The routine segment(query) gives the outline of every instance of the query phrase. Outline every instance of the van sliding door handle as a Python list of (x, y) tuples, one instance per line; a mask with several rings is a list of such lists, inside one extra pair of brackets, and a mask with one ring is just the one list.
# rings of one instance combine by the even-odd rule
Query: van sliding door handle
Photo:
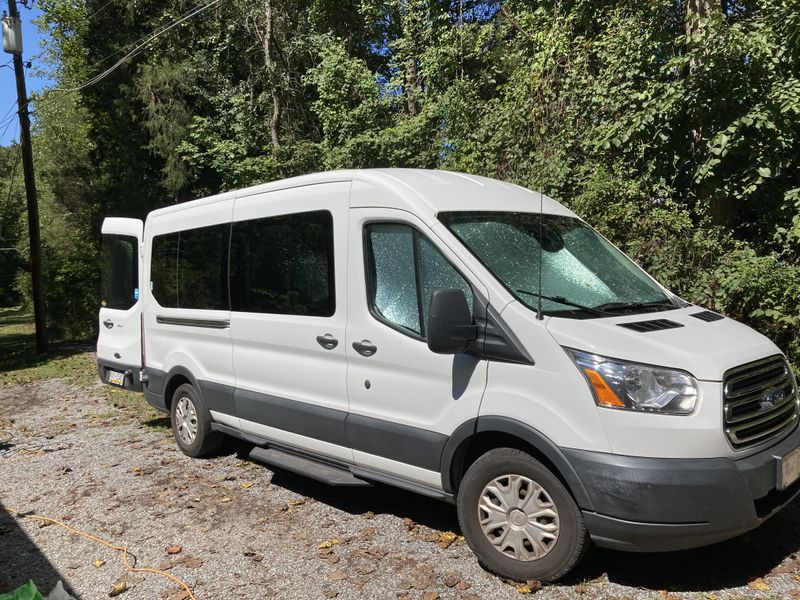
[(369, 340), (363, 340), (360, 342), (355, 342), (351, 345), (358, 353), (366, 357), (369, 357), (373, 355), (377, 352), (377, 347), (372, 344)]
[(317, 342), (324, 348), (328, 350), (334, 349), (338, 344), (338, 340), (330, 334), (326, 334), (323, 336), (321, 335), (316, 337)]

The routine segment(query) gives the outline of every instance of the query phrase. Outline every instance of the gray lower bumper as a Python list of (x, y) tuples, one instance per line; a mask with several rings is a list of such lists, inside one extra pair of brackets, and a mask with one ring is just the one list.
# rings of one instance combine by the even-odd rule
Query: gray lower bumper
[(124, 373), (125, 374), (123, 387), (130, 390), (142, 392), (143, 388), (140, 378), (140, 368), (136, 366), (127, 365), (101, 359), (98, 359), (97, 363), (98, 367), (98, 375), (103, 383), (109, 383), (108, 372), (111, 370)]
[(738, 460), (724, 458), (704, 459), (659, 459), (623, 456), (567, 449), (564, 453), (580, 477), (589, 496), (590, 504), (582, 507), (587, 528), (594, 542), (600, 546), (622, 550), (653, 552), (693, 548), (728, 539), (755, 528), (778, 511), (800, 492), (800, 480), (784, 490), (777, 490), (777, 457), (781, 457), (800, 445), (800, 428), (776, 444), (758, 453)]

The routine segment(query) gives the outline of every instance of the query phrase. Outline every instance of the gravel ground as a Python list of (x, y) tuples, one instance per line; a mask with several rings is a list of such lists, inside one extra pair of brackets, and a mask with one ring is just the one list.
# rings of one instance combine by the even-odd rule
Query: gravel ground
[[(569, 581), (532, 590), (500, 579), (483, 571), (460, 536), (453, 506), (383, 486), (366, 489), (331, 488), (285, 472), (273, 472), (246, 459), (248, 448), (231, 440), (217, 459), (193, 460), (177, 451), (166, 420), (116, 406), (97, 385), (85, 387), (52, 380), (0, 388), (0, 594), (31, 578), (47, 593), (60, 578), (77, 599), (105, 599), (115, 584), (125, 581), (128, 589), (119, 598), (184, 600), (180, 587), (156, 574), (132, 574), (123, 567), (120, 554), (54, 526), (13, 518), (3, 507), (52, 517), (130, 549), (139, 565), (164, 569), (188, 582), (199, 600), (246, 598), (393, 598), (432, 599), (523, 598), (527, 592), (538, 598), (644, 599), (800, 598), (800, 504), (795, 503), (755, 532), (716, 546), (689, 552), (637, 555), (592, 549)], [(178, 553), (168, 554), (169, 546), (181, 547)]]

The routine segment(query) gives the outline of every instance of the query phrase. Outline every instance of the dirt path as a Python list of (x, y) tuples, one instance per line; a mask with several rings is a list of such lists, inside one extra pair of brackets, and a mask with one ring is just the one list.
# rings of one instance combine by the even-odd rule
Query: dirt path
[[(220, 457), (209, 460), (189, 459), (177, 451), (166, 420), (116, 405), (100, 388), (49, 381), (0, 388), (0, 506), (52, 517), (131, 549), (140, 565), (166, 569), (188, 582), (199, 600), (269, 598), (421, 598), (430, 599), (523, 598), (525, 590), (484, 572), (458, 534), (455, 512), (451, 506), (391, 488), (354, 489), (330, 488), (287, 473), (275, 473), (244, 458), (247, 448), (231, 442)], [(757, 531), (736, 540), (698, 551), (652, 555), (632, 555), (593, 549), (570, 581), (534, 592), (535, 598), (637, 599), (800, 598), (800, 505), (795, 504)], [(46, 593), (60, 578), (75, 595), (84, 600), (106, 598), (113, 585), (124, 579), (129, 586), (120, 599), (184, 598), (176, 585), (158, 576), (127, 574), (117, 553), (51, 526), (16, 519), (0, 509), (0, 593), (32, 577)], [(181, 546), (181, 552), (169, 555), (168, 546)], [(13, 437), (6, 445), (1, 444), (9, 432)]]

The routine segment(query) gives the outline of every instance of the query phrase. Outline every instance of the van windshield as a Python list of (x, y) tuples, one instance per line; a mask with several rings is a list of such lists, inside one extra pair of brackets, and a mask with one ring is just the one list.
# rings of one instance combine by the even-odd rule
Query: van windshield
[[(536, 311), (541, 294), (542, 313), (549, 315), (576, 318), (587, 318), (675, 309), (679, 305), (640, 268), (594, 230), (577, 218), (559, 215), (515, 212), (459, 212), (442, 212), (437, 217), (519, 300)], [(541, 258), (541, 289), (540, 284), (540, 254)]]

